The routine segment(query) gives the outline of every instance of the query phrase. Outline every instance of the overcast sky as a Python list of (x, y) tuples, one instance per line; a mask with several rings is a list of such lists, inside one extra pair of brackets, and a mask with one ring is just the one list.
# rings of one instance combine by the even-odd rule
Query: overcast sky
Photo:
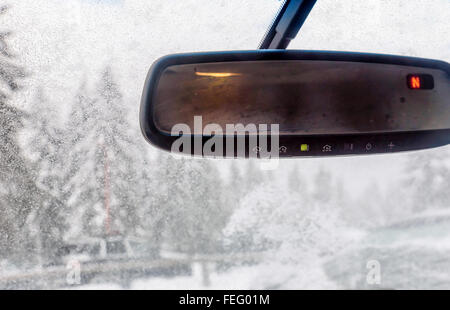
[[(155, 59), (168, 53), (214, 50), (255, 49), (281, 3), (277, 0), (145, 0), (37, 0), (29, 1), (9, 0), (12, 9), (2, 20), (2, 27), (15, 32), (10, 41), (18, 57), (17, 62), (26, 68), (30, 75), (24, 83), (26, 87), (22, 93), (16, 97), (16, 103), (26, 108), (33, 97), (37, 87), (42, 87), (49, 98), (62, 112), (66, 111), (82, 78), (86, 77), (92, 87), (98, 78), (98, 74), (104, 66), (111, 65), (125, 95), (125, 101), (134, 115), (137, 129), (138, 123), (137, 115), (143, 83), (148, 69)], [(319, 0), (296, 40), (291, 44), (290, 48), (366, 51), (435, 58), (450, 61), (450, 0), (423, 1), (417, 0), (394, 1), (363, 0)], [(373, 178), (385, 186), (402, 175), (403, 164), (407, 158), (404, 154), (331, 159), (291, 160), (283, 161), (282, 166), (286, 171), (295, 163), (307, 176), (321, 166), (329, 169), (353, 189), (363, 189)]]

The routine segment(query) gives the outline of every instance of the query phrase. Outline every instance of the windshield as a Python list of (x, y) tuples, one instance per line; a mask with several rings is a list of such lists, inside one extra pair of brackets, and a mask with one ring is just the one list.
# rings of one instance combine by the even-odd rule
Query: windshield
[[(268, 169), (257, 160), (192, 159), (174, 157), (147, 144), (140, 133), (138, 117), (140, 98), (148, 68), (159, 57), (170, 53), (224, 50), (249, 50), (257, 47), (282, 3), (277, 0), (178, 1), (98, 0), (36, 0), (31, 1), (6, 1), (0, 10), (0, 148), (0, 288), (74, 288), (197, 289), (416, 288), (450, 288), (450, 260), (445, 249), (450, 243), (449, 204), (450, 168), (448, 147), (410, 153), (317, 159), (281, 160), (276, 169)], [(393, 1), (319, 0), (289, 49), (342, 50), (413, 56), (450, 61), (450, 1), (444, 0), (429, 2), (405, 0)], [(422, 234), (427, 246), (417, 241)]]

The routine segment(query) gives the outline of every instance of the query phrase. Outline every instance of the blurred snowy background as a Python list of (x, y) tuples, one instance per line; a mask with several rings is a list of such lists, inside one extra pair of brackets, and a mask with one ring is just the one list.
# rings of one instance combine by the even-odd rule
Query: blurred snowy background
[[(190, 0), (176, 1), (100, 0), (9, 0), (1, 2), (0, 55), (0, 224), (0, 288), (148, 288), (152, 289), (241, 288), (450, 288), (450, 165), (448, 147), (403, 154), (321, 159), (281, 160), (278, 170), (261, 171), (257, 162), (242, 160), (175, 160), (148, 145), (141, 136), (138, 121), (139, 101), (148, 67), (159, 57), (170, 53), (218, 50), (255, 49), (281, 4), (278, 0)], [(345, 1), (319, 0), (297, 38), (291, 43), (290, 48), (359, 51), (416, 56), (450, 61), (450, 1), (444, 0), (432, 1)], [(374, 260), (380, 263), (381, 283), (367, 282), (368, 262)]]

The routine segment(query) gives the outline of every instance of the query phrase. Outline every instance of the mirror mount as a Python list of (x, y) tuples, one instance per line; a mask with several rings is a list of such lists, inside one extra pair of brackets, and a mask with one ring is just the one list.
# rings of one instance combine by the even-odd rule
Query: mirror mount
[(259, 49), (286, 49), (292, 39), (294, 39), (305, 21), (316, 2), (316, 0), (285, 0), (273, 22), (261, 42)]

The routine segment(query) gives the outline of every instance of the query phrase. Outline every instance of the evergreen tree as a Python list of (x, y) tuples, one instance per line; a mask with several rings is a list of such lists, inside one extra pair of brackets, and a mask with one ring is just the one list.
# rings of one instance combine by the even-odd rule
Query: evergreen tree
[(96, 177), (99, 173), (94, 162), (95, 156), (98, 146), (93, 137), (96, 138), (94, 133), (95, 123), (94, 115), (98, 112), (95, 106), (96, 102), (89, 94), (86, 85), (86, 81), (82, 82), (75, 96), (66, 126), (65, 135), (65, 146), (66, 166), (65, 170), (66, 180), (64, 191), (67, 195), (66, 200), (70, 211), (70, 237), (77, 236), (83, 234), (90, 236), (103, 232), (103, 226), (96, 230), (95, 217), (98, 211), (101, 215), (104, 208), (97, 206), (103, 202), (102, 187), (98, 185)]
[(191, 243), (194, 245), (191, 249), (198, 253), (213, 253), (219, 251), (222, 245), (222, 231), (233, 211), (233, 207), (225, 204), (224, 185), (221, 175), (214, 163), (214, 160), (193, 160), (190, 167), (193, 175), (190, 182), (190, 191), (194, 192), (199, 188), (202, 190), (196, 195), (191, 196), (191, 204), (194, 208), (191, 226), (194, 232)]
[(130, 125), (128, 109), (120, 93), (117, 85), (113, 80), (112, 73), (110, 68), (106, 68), (103, 73), (101, 81), (97, 88), (98, 96), (97, 107), (101, 107), (102, 115), (100, 125), (97, 129), (97, 135), (103, 138), (103, 163), (106, 165), (105, 170), (106, 175), (109, 179), (110, 189), (106, 188), (105, 191), (110, 191), (111, 214), (113, 229), (117, 229), (125, 234), (135, 234), (139, 223), (137, 209), (141, 207), (142, 202), (138, 198), (143, 198), (141, 192), (140, 182), (143, 170), (143, 165), (147, 159), (147, 155), (140, 140), (140, 133), (131, 129), (135, 127)]
[(208, 253), (220, 251), (222, 244), (221, 232), (225, 226), (232, 211), (225, 202), (223, 194), (224, 184), (219, 172), (210, 160), (184, 159), (174, 159), (169, 155), (163, 155), (165, 160), (158, 165), (161, 167), (160, 171), (165, 171), (158, 174), (161, 181), (158, 187), (159, 197), (158, 205), (160, 210), (159, 215), (163, 220), (165, 232), (164, 236), (166, 244), (178, 251), (191, 254)]
[(36, 184), (42, 191), (42, 197), (38, 208), (34, 211), (32, 224), (36, 226), (36, 251), (41, 259), (41, 263), (46, 264), (52, 263), (56, 261), (58, 252), (63, 243), (63, 237), (66, 230), (66, 212), (67, 194), (64, 188), (66, 182), (65, 141), (64, 131), (55, 123), (58, 118), (56, 111), (52, 109), (50, 104), (45, 97), (41, 89), (38, 89), (34, 104), (31, 108), (30, 118), (27, 121), (27, 128), (29, 129), (31, 138), (28, 144), (28, 150), (36, 159), (34, 163), (37, 171)]
[(73, 137), (78, 141), (73, 151), (74, 160), (78, 167), (72, 179), (72, 186), (75, 190), (74, 196), (71, 200), (76, 206), (82, 215), (83, 231), (90, 236), (97, 236), (111, 233), (134, 234), (141, 227), (137, 209), (141, 207), (144, 198), (141, 181), (143, 176), (143, 166), (146, 161), (146, 152), (142, 145), (137, 141), (138, 133), (134, 132), (128, 118), (129, 114), (118, 87), (114, 81), (110, 68), (106, 68), (96, 89), (95, 99), (91, 99), (85, 95), (78, 96), (81, 105), (73, 107), (81, 111), (72, 111), (73, 119), (77, 119), (82, 123), (76, 124), (78, 134)]
[(140, 190), (140, 196), (136, 198), (137, 204), (137, 210), (140, 226), (137, 230), (137, 235), (144, 238), (148, 244), (148, 248), (152, 248), (154, 253), (159, 253), (163, 240), (164, 230), (166, 226), (167, 214), (163, 200), (162, 196), (168, 197), (160, 191), (166, 189), (162, 189), (164, 176), (162, 173), (162, 158), (161, 153), (158, 152), (156, 158), (145, 158), (142, 162), (142, 172), (137, 186)]
[(155, 175), (158, 179), (158, 189), (151, 198), (152, 203), (155, 207), (155, 212), (153, 212), (153, 221), (155, 230), (156, 238), (162, 244), (168, 245), (172, 248), (178, 249), (183, 242), (179, 242), (184, 235), (183, 220), (183, 209), (189, 194), (184, 191), (187, 189), (189, 179), (185, 175), (185, 159), (175, 159), (170, 154), (158, 152), (157, 166)]
[[(25, 76), (24, 70), (13, 63), (14, 57), (8, 47), (7, 38), (10, 34), (9, 32), (0, 32), (0, 127), (1, 131), (0, 138), (0, 221), (0, 257), (13, 257), (16, 253), (18, 258), (26, 255), (19, 255), (20, 252), (27, 251), (28, 240), (27, 231), (24, 226), (31, 211), (39, 205), (39, 193), (34, 182), (34, 174), (27, 159), (23, 156), (18, 137), (19, 132), (23, 129), (26, 113), (8, 102), (16, 91), (20, 90), (19, 80)], [(3, 5), (0, 9), (0, 15), (7, 11), (7, 7)]]

